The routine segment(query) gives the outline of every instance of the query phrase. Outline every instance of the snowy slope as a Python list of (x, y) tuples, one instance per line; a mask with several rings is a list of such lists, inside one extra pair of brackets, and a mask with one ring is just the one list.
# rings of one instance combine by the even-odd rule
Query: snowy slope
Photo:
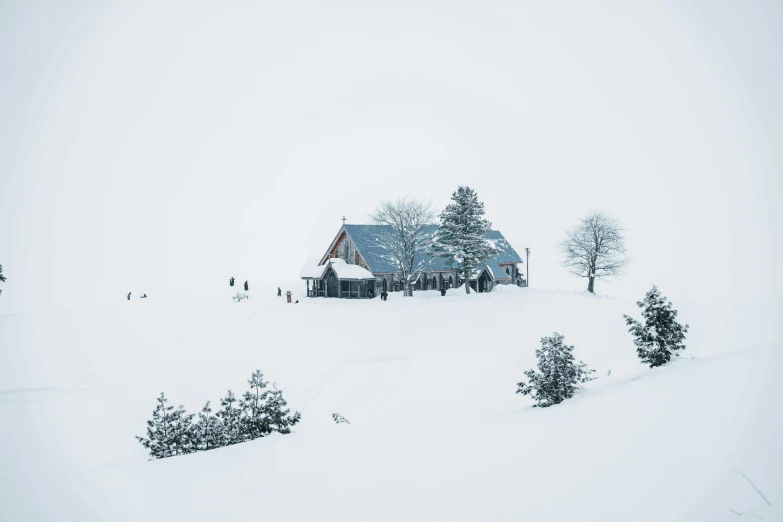
[[(504, 288), (490, 294), (419, 292), (412, 300), (393, 293), (388, 302), (303, 299), (301, 282), (280, 285), (301, 302), (289, 305), (275, 296), (277, 284), (251, 283), (250, 300), (232, 303), (229, 290), (201, 291), (199, 296), (159, 296), (73, 310), (55, 310), (0, 316), (0, 521), (77, 520), (570, 520), (736, 520), (733, 510), (774, 520), (783, 519), (783, 436), (781, 395), (773, 385), (781, 348), (773, 342), (774, 310), (757, 310), (755, 325), (731, 324), (736, 312), (693, 303), (683, 307), (683, 320), (692, 322), (688, 356), (663, 369), (650, 370), (639, 364), (621, 314), (637, 312), (634, 304), (580, 293)], [(207, 399), (216, 402), (229, 387), (239, 393), (256, 367), (279, 386), (303, 419), (291, 436), (278, 435), (219, 450), (151, 462), (133, 436), (142, 432), (160, 391), (195, 412)], [(534, 366), (538, 338), (558, 330), (601, 378), (588, 384), (577, 398), (549, 409), (532, 408), (530, 400), (514, 393), (523, 370)], [(768, 506), (736, 469), (751, 479), (772, 505)], [(332, 412), (341, 412), (352, 424), (333, 424)]]

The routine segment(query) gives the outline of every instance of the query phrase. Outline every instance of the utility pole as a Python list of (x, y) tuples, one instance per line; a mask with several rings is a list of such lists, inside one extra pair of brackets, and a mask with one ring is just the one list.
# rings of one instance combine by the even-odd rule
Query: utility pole
[(529, 264), (530, 248), (526, 247), (525, 249), (526, 255), (526, 287), (529, 287)]

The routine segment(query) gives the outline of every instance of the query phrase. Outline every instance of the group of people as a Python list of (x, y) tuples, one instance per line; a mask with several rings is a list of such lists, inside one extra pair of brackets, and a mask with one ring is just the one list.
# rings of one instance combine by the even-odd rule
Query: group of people
[[(230, 279), (229, 283), (231, 287), (233, 287), (235, 282), (235, 280), (233, 276)], [(248, 283), (246, 280), (244, 283), (244, 291), (248, 291), (249, 289)]]

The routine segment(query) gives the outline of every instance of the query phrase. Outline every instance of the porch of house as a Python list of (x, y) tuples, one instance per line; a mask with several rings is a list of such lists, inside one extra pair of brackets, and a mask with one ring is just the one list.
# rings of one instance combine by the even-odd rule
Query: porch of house
[(328, 277), (324, 279), (305, 279), (306, 285), (306, 295), (309, 297), (328, 297), (354, 299), (373, 298), (376, 294), (376, 283), (375, 279), (369, 280), (338, 280), (330, 282)]

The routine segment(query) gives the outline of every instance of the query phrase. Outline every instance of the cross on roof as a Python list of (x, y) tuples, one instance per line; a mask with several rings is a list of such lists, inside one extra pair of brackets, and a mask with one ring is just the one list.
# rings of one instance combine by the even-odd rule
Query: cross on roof
[(343, 223), (344, 226), (346, 222), (346, 218), (344, 215), (341, 219)]

